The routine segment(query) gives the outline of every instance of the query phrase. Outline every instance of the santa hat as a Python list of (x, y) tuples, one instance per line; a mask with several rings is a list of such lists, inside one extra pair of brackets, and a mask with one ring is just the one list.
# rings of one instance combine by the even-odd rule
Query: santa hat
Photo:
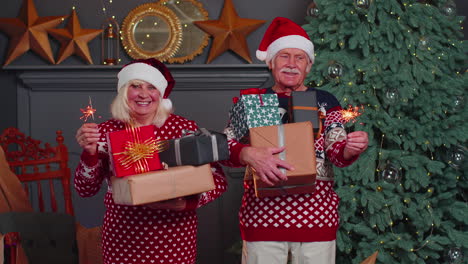
[(147, 59), (141, 59), (135, 60), (126, 65), (122, 68), (118, 74), (118, 92), (126, 84), (130, 81), (136, 79), (141, 80), (147, 82), (151, 84), (159, 90), (163, 98), (162, 105), (168, 110), (172, 108), (172, 104), (168, 97), (173, 88), (175, 84), (175, 81), (170, 72), (165, 65), (158, 60), (153, 58)]
[(281, 50), (287, 48), (297, 48), (303, 50), (309, 57), (312, 62), (314, 62), (314, 45), (303, 28), (289, 19), (281, 17), (275, 18), (267, 29), (256, 53), (256, 56), (259, 60), (268, 62)]

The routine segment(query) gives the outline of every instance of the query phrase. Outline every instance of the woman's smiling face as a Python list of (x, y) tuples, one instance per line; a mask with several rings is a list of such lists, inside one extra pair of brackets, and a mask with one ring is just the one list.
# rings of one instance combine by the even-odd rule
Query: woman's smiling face
[(151, 123), (158, 109), (161, 99), (161, 95), (158, 89), (151, 84), (147, 82), (139, 80), (131, 80), (127, 91), (128, 107), (129, 105), (130, 114), (136, 121), (143, 125), (147, 125)]

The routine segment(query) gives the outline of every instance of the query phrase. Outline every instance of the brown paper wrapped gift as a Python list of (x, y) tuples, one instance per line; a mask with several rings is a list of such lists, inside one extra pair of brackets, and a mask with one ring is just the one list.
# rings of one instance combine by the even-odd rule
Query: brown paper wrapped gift
[(201, 166), (182, 166), (172, 167), (167, 170), (154, 171), (120, 178), (114, 177), (111, 178), (113, 197), (115, 203), (126, 205), (137, 205), (166, 200), (189, 195), (196, 194), (215, 189), (214, 181), (210, 165), (206, 164)]
[(284, 170), (289, 179), (285, 182), (282, 182), (274, 186), (270, 186), (263, 182), (255, 175), (255, 171), (251, 168), (248, 168), (247, 173), (252, 172), (253, 176), (256, 194), (257, 197), (277, 196), (288, 194), (313, 193), (315, 190), (316, 168), (316, 160), (314, 144), (313, 130), (311, 122), (301, 122), (297, 123), (291, 123), (282, 125), (250, 128), (250, 137), (251, 145), (255, 147), (280, 147), (284, 146), (287, 148), (282, 153), (276, 154), (281, 158), (294, 166), (295, 170), (292, 171)]

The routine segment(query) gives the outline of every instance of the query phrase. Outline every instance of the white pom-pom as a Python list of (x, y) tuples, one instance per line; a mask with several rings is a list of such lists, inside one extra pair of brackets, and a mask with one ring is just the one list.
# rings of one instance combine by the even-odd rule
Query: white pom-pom
[(262, 51), (258, 50), (256, 52), (256, 56), (259, 60), (264, 61), (265, 61), (267, 56), (267, 52), (266, 51)]
[(161, 103), (162, 103), (162, 106), (166, 109), (170, 111), (171, 109), (172, 111), (172, 103), (170, 99), (166, 98), (167, 99), (163, 99)]

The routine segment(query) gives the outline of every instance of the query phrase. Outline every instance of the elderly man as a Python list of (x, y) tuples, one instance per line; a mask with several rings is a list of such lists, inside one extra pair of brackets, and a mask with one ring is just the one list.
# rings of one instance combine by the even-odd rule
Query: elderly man
[[(316, 189), (314, 193), (288, 195), (260, 198), (256, 197), (252, 180), (245, 180), (245, 190), (239, 214), (241, 234), (244, 241), (242, 261), (247, 264), (287, 264), (288, 254), (292, 256), (292, 263), (334, 264), (335, 260), (336, 234), (339, 224), (338, 208), (339, 198), (333, 189), (334, 181), (332, 166), (344, 167), (352, 164), (367, 147), (368, 143), (367, 133), (360, 131), (347, 134), (344, 128), (344, 121), (340, 112), (341, 108), (337, 99), (330, 93), (305, 86), (304, 81), (314, 62), (314, 47), (307, 34), (301, 27), (288, 19), (279, 17), (274, 19), (267, 30), (257, 51), (257, 58), (267, 63), (275, 80), (273, 87), (267, 89), (267, 93), (284, 93), (288, 95), (293, 91), (317, 91), (317, 105), (325, 115), (319, 137), (315, 142), (317, 174)], [(244, 166), (248, 165), (254, 168), (260, 180), (270, 185), (287, 179), (280, 169), (294, 170), (293, 166), (275, 156), (285, 148), (260, 148), (242, 144), (230, 136), (232, 128), (229, 124), (225, 131), (228, 136), (231, 155), (231, 165)], [(289, 109), (287, 98), (279, 97), (280, 108)]]

